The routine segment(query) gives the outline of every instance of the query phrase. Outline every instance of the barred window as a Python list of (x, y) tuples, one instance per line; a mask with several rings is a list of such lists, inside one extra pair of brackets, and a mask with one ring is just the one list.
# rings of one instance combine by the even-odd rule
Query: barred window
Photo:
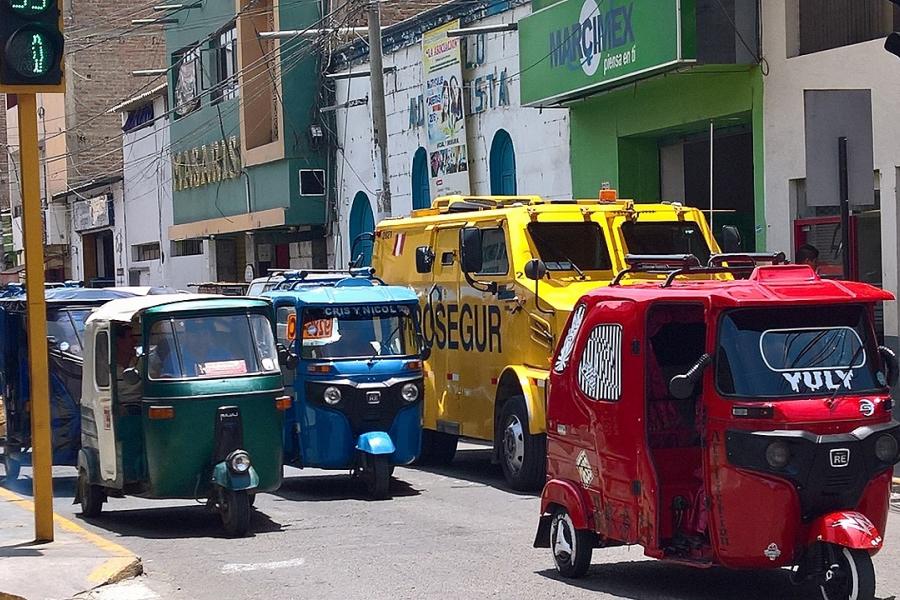
[(142, 244), (132, 246), (132, 255), (134, 261), (143, 261), (156, 260), (160, 259), (160, 246), (158, 242)]
[(618, 401), (621, 395), (622, 379), (622, 350), (622, 327), (617, 324), (603, 324), (594, 328), (587, 340), (578, 366), (577, 381), (580, 389), (589, 399), (607, 401)]
[(185, 240), (175, 241), (171, 242), (171, 255), (174, 257), (199, 255), (203, 254), (203, 240), (199, 239), (189, 239)]

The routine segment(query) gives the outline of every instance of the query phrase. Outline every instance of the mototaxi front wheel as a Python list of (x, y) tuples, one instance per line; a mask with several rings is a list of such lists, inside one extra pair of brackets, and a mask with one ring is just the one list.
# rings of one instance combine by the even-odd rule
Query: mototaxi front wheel
[(99, 516), (102, 511), (102, 507), (105, 497), (103, 490), (98, 486), (91, 484), (87, 472), (83, 467), (78, 470), (77, 483), (79, 501), (82, 517), (91, 518)]
[(219, 511), (227, 535), (231, 537), (245, 537), (249, 532), (251, 517), (251, 508), (249, 494), (246, 490), (220, 490)]
[(875, 600), (876, 585), (874, 568), (870, 554), (864, 550), (855, 550), (831, 544), (827, 544), (824, 550), (825, 565), (824, 582), (819, 588), (823, 600)]
[(366, 487), (371, 498), (375, 500), (383, 500), (390, 498), (390, 481), (393, 469), (390, 463), (389, 455), (367, 455), (363, 474)]
[(585, 530), (577, 530), (566, 508), (559, 507), (553, 514), (550, 527), (550, 546), (557, 570), (561, 576), (568, 578), (578, 578), (583, 576), (590, 567), (595, 538), (593, 532)]

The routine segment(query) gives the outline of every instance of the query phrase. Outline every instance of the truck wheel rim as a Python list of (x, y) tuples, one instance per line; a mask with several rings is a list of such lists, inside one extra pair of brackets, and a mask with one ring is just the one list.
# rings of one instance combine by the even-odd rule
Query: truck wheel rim
[(517, 474), (523, 466), (525, 446), (524, 441), (524, 430), (521, 422), (516, 415), (512, 415), (508, 420), (504, 432), (504, 451), (506, 463), (509, 469), (513, 474)]

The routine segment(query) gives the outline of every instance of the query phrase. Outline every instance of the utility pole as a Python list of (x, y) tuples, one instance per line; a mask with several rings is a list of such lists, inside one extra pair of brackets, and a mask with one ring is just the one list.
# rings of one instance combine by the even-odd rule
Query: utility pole
[(388, 144), (384, 84), (384, 75), (382, 51), (381, 22), (381, 8), (379, 0), (370, 0), (368, 7), (368, 15), (371, 100), (376, 160), (379, 168), (377, 172), (377, 220), (379, 221), (392, 216), (392, 209), (388, 155)]

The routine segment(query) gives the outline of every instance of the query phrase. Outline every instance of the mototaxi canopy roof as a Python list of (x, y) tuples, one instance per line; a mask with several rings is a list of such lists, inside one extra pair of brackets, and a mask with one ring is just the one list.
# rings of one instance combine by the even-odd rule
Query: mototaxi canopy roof
[(174, 313), (197, 310), (234, 309), (269, 309), (271, 305), (269, 300), (257, 298), (252, 298), (194, 294), (171, 294), (154, 296), (139, 296), (115, 300), (108, 302), (93, 312), (86, 321), (88, 324), (100, 321), (109, 321), (125, 323), (131, 322), (137, 315), (149, 312), (156, 314)]

